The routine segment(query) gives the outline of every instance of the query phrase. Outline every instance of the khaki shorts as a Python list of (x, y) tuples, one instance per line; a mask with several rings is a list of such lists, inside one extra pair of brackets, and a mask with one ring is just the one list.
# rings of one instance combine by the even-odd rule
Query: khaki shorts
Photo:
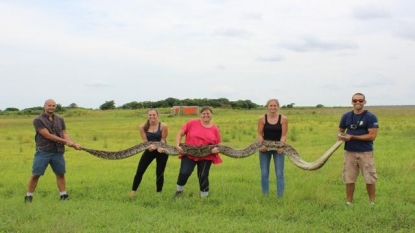
[(361, 171), (364, 178), (366, 184), (374, 184), (378, 178), (377, 176), (374, 159), (373, 151), (365, 152), (355, 152), (345, 151), (344, 156), (344, 162), (342, 178), (345, 183), (356, 183), (359, 174), (359, 170)]

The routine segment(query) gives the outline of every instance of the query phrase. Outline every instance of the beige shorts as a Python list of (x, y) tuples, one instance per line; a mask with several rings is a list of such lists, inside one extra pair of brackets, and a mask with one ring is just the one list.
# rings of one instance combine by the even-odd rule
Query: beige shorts
[(344, 183), (356, 183), (359, 174), (359, 170), (360, 170), (365, 180), (366, 184), (374, 184), (378, 178), (377, 176), (374, 159), (373, 151), (365, 152), (355, 152), (345, 151), (344, 156), (344, 163), (342, 176)]

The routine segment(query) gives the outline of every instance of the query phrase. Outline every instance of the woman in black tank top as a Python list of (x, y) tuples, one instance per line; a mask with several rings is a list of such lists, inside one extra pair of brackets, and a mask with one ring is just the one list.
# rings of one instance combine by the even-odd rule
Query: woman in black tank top
[[(288, 129), (288, 119), (284, 116), (278, 113), (279, 107), (279, 103), (277, 99), (269, 99), (266, 105), (268, 110), (267, 114), (260, 116), (258, 120), (258, 141), (266, 140), (286, 142), (287, 133)], [(284, 173), (284, 161), (285, 157), (283, 149), (268, 151), (266, 147), (262, 146), (259, 151), (259, 158), (261, 174), (261, 186), (263, 195), (269, 195), (269, 169), (270, 165), (271, 157), (273, 157), (274, 163), (274, 167), (277, 181), (276, 182), (277, 195), (280, 199), (283, 195), (285, 186)]]
[[(139, 186), (141, 182), (143, 176), (146, 170), (152, 161), (156, 158), (156, 191), (161, 192), (163, 187), (164, 181), (164, 172), (168, 159), (168, 155), (164, 152), (162, 148), (158, 148), (154, 145), (150, 145), (144, 152), (141, 157), (139, 161), (133, 183), (131, 192), (130, 193), (130, 197), (134, 197)], [(159, 114), (155, 109), (150, 109), (147, 113), (148, 118), (147, 122), (139, 127), (140, 131), (140, 135), (143, 141), (143, 142), (152, 141), (165, 142), (168, 134), (168, 128), (165, 123), (159, 122), (158, 118)]]

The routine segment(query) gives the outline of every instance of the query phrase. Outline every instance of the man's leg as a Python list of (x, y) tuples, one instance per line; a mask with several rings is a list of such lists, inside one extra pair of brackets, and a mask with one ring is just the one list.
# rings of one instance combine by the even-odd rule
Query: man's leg
[(375, 201), (375, 184), (366, 184), (366, 187), (369, 198), (371, 203), (374, 203)]
[(63, 192), (66, 191), (66, 183), (64, 174), (56, 174), (56, 178), (57, 184), (59, 191), (59, 192)]
[(353, 199), (354, 192), (355, 188), (355, 183), (349, 183), (347, 184), (346, 185), (346, 190), (347, 202), (352, 203)]
[(35, 190), (37, 186), (38, 182), (38, 181), (40, 177), (41, 176), (37, 175), (32, 174), (29, 180), (28, 185), (27, 192), (29, 193), (33, 193)]

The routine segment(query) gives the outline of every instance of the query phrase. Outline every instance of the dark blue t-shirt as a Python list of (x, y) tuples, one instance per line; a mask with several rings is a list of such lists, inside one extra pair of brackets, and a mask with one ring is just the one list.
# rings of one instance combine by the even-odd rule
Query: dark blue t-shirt
[[(363, 135), (368, 133), (368, 129), (373, 128), (379, 128), (377, 116), (372, 113), (366, 110), (360, 114), (356, 114), (352, 111), (345, 113), (342, 117), (340, 121), (339, 128), (346, 129), (347, 134), (354, 135)], [(373, 141), (366, 141), (350, 139), (352, 140), (345, 142), (344, 149), (348, 151), (362, 152), (369, 151), (373, 151)]]

